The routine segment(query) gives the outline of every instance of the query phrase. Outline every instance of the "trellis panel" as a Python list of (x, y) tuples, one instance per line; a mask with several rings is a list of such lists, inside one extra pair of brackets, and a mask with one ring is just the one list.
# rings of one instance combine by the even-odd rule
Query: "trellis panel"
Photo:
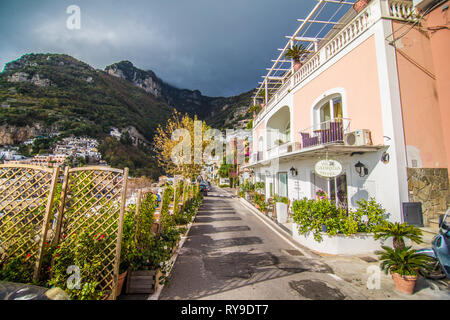
[(22, 258), (34, 262), (34, 268), (33, 279), (38, 281), (42, 259), (44, 252), (44, 244), (48, 239), (48, 228), (51, 216), (54, 194), (56, 187), (59, 172), (59, 168), (47, 168), (21, 164), (11, 165), (3, 163), (0, 167), (0, 260), (3, 264), (13, 258)]
[(123, 170), (97, 166), (99, 167), (86, 167), (66, 169), (63, 184), (63, 193), (58, 224), (61, 228), (61, 235), (60, 240), (70, 246), (76, 242), (76, 237), (87, 230), (93, 235), (104, 235), (105, 249), (101, 259), (102, 269), (97, 280), (102, 291), (109, 293), (109, 299), (115, 299), (117, 285), (121, 243), (128, 173), (128, 167)]

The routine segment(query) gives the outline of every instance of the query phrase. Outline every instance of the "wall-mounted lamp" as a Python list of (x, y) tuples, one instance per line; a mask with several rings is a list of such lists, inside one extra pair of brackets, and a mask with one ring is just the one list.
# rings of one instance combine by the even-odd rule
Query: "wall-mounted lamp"
[(297, 176), (298, 174), (297, 169), (296, 169), (293, 167), (291, 167), (290, 170), (292, 176)]
[(355, 169), (357, 173), (358, 173), (360, 177), (363, 177), (367, 175), (368, 173), (368, 169), (364, 164), (359, 161), (355, 165)]
[(384, 152), (381, 157), (381, 161), (385, 164), (389, 163), (390, 157), (389, 153), (385, 152)]

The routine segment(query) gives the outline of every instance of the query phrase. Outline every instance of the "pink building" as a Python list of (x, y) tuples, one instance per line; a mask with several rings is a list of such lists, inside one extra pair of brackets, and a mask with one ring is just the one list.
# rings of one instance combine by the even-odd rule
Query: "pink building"
[[(265, 182), (267, 194), (279, 194), (293, 199), (314, 198), (318, 189), (325, 190), (333, 201), (350, 208), (356, 207), (358, 199), (374, 197), (391, 215), (389, 220), (414, 222), (414, 218), (421, 207), (425, 227), (435, 221), (440, 213), (445, 213), (450, 203), (448, 164), (450, 157), (450, 59), (449, 1), (372, 0), (359, 14), (352, 7), (353, 2), (320, 0), (305, 19), (300, 19), (299, 29), (292, 35), (260, 85), (254, 97), (254, 103), (263, 103), (264, 107), (254, 120), (253, 139), (253, 154), (247, 167), (252, 169), (256, 180)], [(298, 69), (283, 55), (293, 44), (303, 44), (309, 51), (302, 59), (302, 66)], [(315, 170), (317, 161), (333, 159), (341, 169), (338, 175), (326, 178)]]

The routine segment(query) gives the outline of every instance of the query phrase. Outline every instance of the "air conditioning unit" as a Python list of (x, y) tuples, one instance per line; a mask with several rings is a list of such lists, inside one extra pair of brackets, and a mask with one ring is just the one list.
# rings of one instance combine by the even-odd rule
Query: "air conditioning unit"
[(357, 146), (372, 145), (371, 133), (369, 130), (365, 129), (360, 129), (362, 130), (358, 130), (345, 134), (344, 137), (344, 145), (349, 146)]

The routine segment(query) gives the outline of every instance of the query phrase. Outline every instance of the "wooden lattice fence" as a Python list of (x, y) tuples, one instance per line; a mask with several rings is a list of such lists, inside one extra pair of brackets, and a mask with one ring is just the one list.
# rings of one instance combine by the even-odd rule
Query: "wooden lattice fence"
[(0, 169), (0, 266), (15, 258), (23, 259), (27, 263), (34, 263), (32, 279), (37, 280), (44, 253), (44, 244), (48, 239), (48, 229), (51, 217), (52, 208), (59, 170), (28, 165), (15, 165), (1, 164)]
[(125, 204), (128, 173), (128, 169), (122, 170), (104, 167), (83, 167), (70, 169), (66, 168), (63, 182), (61, 202), (58, 217), (56, 237), (62, 243), (74, 250), (79, 237), (93, 237), (101, 240), (103, 245), (102, 255), (94, 257), (100, 260), (101, 267), (96, 280), (103, 292), (110, 293), (109, 298), (114, 299), (117, 285), (120, 257), (120, 252)]
[[(103, 246), (100, 254), (95, 254), (96, 264), (100, 266), (95, 274), (97, 278), (92, 280), (97, 281), (101, 291), (105, 292), (109, 298), (114, 300), (119, 269), (120, 253), (128, 174), (127, 167), (123, 170), (97, 166), (93, 167), (71, 168), (66, 167), (62, 176), (58, 168), (47, 168), (28, 165), (14, 165), (2, 164), (0, 168), (0, 269), (13, 259), (20, 259), (32, 265), (32, 276), (22, 279), (27, 282), (38, 280), (42, 272), (41, 268), (47, 245), (52, 242), (55, 246), (67, 248), (68, 252), (77, 250), (76, 245), (82, 236), (99, 237)], [(61, 188), (61, 194), (56, 194), (57, 188)]]

